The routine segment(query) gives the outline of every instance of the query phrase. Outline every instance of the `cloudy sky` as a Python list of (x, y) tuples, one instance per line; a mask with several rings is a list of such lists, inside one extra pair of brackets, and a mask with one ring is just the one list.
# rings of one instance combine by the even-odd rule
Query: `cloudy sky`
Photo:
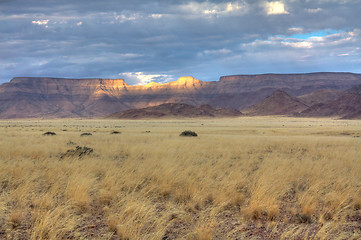
[(25, 76), (39, 76), (81, 78), (97, 77), (104, 78), (124, 78), (128, 84), (144, 84), (151, 81), (164, 82), (175, 80), (179, 77), (190, 75), (205, 81), (217, 81), (221, 75), (268, 73), (291, 73), (325, 71), (343, 71), (361, 73), (361, 0), (288, 0), (278, 1), (256, 0), (220, 1), (152, 0), (0, 0), (0, 82), (8, 82), (12, 77)]

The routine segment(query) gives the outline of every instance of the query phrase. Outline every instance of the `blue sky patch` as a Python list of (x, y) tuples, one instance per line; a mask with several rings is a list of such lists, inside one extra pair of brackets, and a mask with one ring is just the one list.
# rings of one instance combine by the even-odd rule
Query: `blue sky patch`
[(289, 38), (305, 39), (309, 39), (311, 37), (321, 37), (334, 34), (344, 32), (339, 30), (327, 29), (329, 30), (322, 30), (308, 33), (300, 34), (294, 34), (289, 36)]

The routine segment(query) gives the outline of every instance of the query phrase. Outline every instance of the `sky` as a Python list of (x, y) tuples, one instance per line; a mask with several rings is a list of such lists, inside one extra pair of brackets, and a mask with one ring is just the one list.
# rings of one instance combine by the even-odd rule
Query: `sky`
[(223, 1), (151, 0), (0, 0), (0, 83), (8, 82), (14, 77), (110, 78), (124, 78), (128, 84), (139, 85), (154, 81), (160, 83), (177, 80), (180, 76), (191, 76), (204, 81), (217, 81), (220, 76), (242, 74), (322, 72), (350, 72), (361, 73), (361, 0), (288, 0), (278, 1), (256, 0)]

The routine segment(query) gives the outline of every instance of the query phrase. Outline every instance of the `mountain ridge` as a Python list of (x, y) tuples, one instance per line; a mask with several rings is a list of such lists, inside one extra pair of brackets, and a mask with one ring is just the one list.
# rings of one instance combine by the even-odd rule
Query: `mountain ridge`
[(304, 95), (318, 90), (327, 89), (343, 91), (361, 83), (361, 74), (349, 73), (312, 73), (298, 74), (276, 74), (242, 75), (222, 76), (219, 81), (202, 81), (189, 76), (180, 78), (176, 81), (164, 83), (149, 83), (145, 85), (128, 85), (124, 79), (91, 78), (85, 79), (17, 77), (6, 83), (0, 85), (0, 118), (41, 118), (64, 117), (100, 117), (124, 110), (154, 106), (164, 103), (184, 103), (196, 106), (207, 104), (215, 108), (233, 108), (239, 110), (243, 110), (258, 103), (278, 89), (285, 91), (293, 96)]

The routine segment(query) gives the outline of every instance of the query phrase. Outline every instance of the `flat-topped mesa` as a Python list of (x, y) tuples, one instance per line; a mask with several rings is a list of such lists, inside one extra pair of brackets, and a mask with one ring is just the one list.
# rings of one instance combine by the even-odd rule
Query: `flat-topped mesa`
[(16, 77), (12, 79), (11, 78), (10, 83), (15, 84), (22, 84), (32, 82), (41, 82), (58, 81), (65, 81), (70, 79), (63, 78), (59, 78), (41, 77)]
[(181, 77), (176, 81), (171, 82), (167, 83), (171, 86), (175, 86), (178, 87), (187, 88), (192, 87), (190, 88), (201, 86), (203, 85), (203, 82), (200, 80), (196, 79), (191, 76), (183, 76), (185, 77)]
[(201, 82), (200, 80), (193, 78), (195, 77), (189, 76), (182, 76), (184, 77), (180, 77), (177, 81), (177, 83), (182, 84), (192, 84)]
[(113, 87), (114, 88), (127, 88), (125, 87), (131, 86), (127, 84), (124, 79), (99, 79), (99, 83), (102, 85), (108, 85)]
[(99, 78), (77, 79), (56, 78), (42, 77), (19, 77), (11, 79), (10, 83), (2, 85), (0, 92), (15, 93), (23, 95), (25, 93), (30, 94), (37, 94), (41, 97), (42, 96), (47, 98), (51, 95), (56, 96), (73, 95), (96, 96), (109, 95), (113, 96), (122, 94), (127, 91), (129, 85), (125, 83), (124, 79), (107, 79)]
[(239, 75), (223, 76), (217, 84), (218, 85), (231, 90), (237, 89), (240, 91), (247, 92), (269, 88), (278, 89), (286, 89), (292, 95), (302, 95), (317, 90), (328, 88), (328, 89), (345, 90), (361, 82), (361, 74), (335, 72), (327, 72), (325, 73), (307, 73), (285, 74), (270, 74), (248, 75)]
[(129, 85), (125, 83), (124, 79), (96, 79), (99, 81), (95, 81), (94, 85), (93, 87), (93, 82), (90, 81), (89, 88), (95, 87), (94, 91), (92, 95), (97, 97), (106, 96), (106, 95), (115, 97), (119, 96), (119, 94), (126, 92)]
[(144, 86), (144, 87), (149, 88), (153, 87), (157, 87), (163, 84), (156, 82), (150, 82), (145, 85)]
[[(123, 83), (127, 85), (128, 85), (123, 78), (117, 79), (110, 79), (106, 78), (106, 79), (101, 78), (97, 78), (94, 80), (98, 80), (102, 82), (118, 83)], [(78, 80), (83, 80), (81, 79), (80, 79)], [(93, 80), (91, 79), (90, 79), (88, 80)]]
[(326, 80), (331, 81), (335, 80), (338, 81), (342, 78), (347, 78), (347, 80), (351, 80), (360, 79), (361, 74), (357, 74), (348, 72), (314, 72), (312, 73), (293, 73), (289, 74), (285, 73), (280, 74), (274, 73), (259, 74), (239, 75), (235, 75), (221, 76), (219, 80), (222, 82), (238, 80), (243, 81), (252, 81), (260, 80), (264, 81), (273, 80), (280, 80), (284, 79), (291, 80)]
[[(164, 83), (151, 82), (146, 85), (127, 85), (123, 79), (105, 79), (101, 78), (73, 79), (42, 77), (17, 77), (9, 82), (0, 85), (0, 118), (58, 117), (97, 117), (133, 108), (143, 108), (169, 102), (178, 103), (184, 103), (196, 106), (208, 104), (214, 108), (231, 108), (239, 110), (247, 109), (258, 104), (278, 89), (284, 90), (292, 97), (302, 96), (318, 90), (329, 90), (341, 92), (361, 84), (361, 74), (345, 73), (310, 73), (306, 74), (272, 74), (229, 76), (223, 77), (218, 81), (201, 81), (190, 76), (182, 77), (175, 81)], [(258, 109), (260, 114), (266, 114), (265, 110), (270, 109), (271, 114), (283, 114), (295, 109), (299, 110), (300, 103), (281, 92), (276, 93), (273, 98), (269, 99)], [(338, 102), (342, 105), (347, 101), (352, 100), (351, 108), (355, 106), (359, 109), (356, 94), (348, 94), (346, 99)], [(359, 87), (351, 91), (359, 94)], [(274, 112), (273, 108), (278, 108), (283, 111)], [(340, 116), (344, 116), (346, 112), (342, 111)], [(318, 109), (314, 109), (317, 115)]]
[(65, 83), (69, 82), (73, 83), (77, 83), (81, 84), (87, 82), (87, 83), (102, 84), (124, 85), (129, 85), (125, 83), (124, 79), (113, 79), (93, 78), (72, 79), (68, 78), (60, 78), (40, 77), (15, 77), (9, 82), (11, 83), (15, 83), (36, 82), (61, 82)]
[(169, 87), (178, 89), (181, 88), (192, 88), (200, 86), (204, 85), (202, 84), (204, 83), (200, 80), (193, 78), (195, 77), (189, 76), (183, 76), (185, 77), (180, 77), (177, 81), (173, 81), (164, 83), (150, 82), (149, 83), (145, 85), (134, 86), (132, 87), (144, 88), (142, 87), (149, 88), (167, 88)]

